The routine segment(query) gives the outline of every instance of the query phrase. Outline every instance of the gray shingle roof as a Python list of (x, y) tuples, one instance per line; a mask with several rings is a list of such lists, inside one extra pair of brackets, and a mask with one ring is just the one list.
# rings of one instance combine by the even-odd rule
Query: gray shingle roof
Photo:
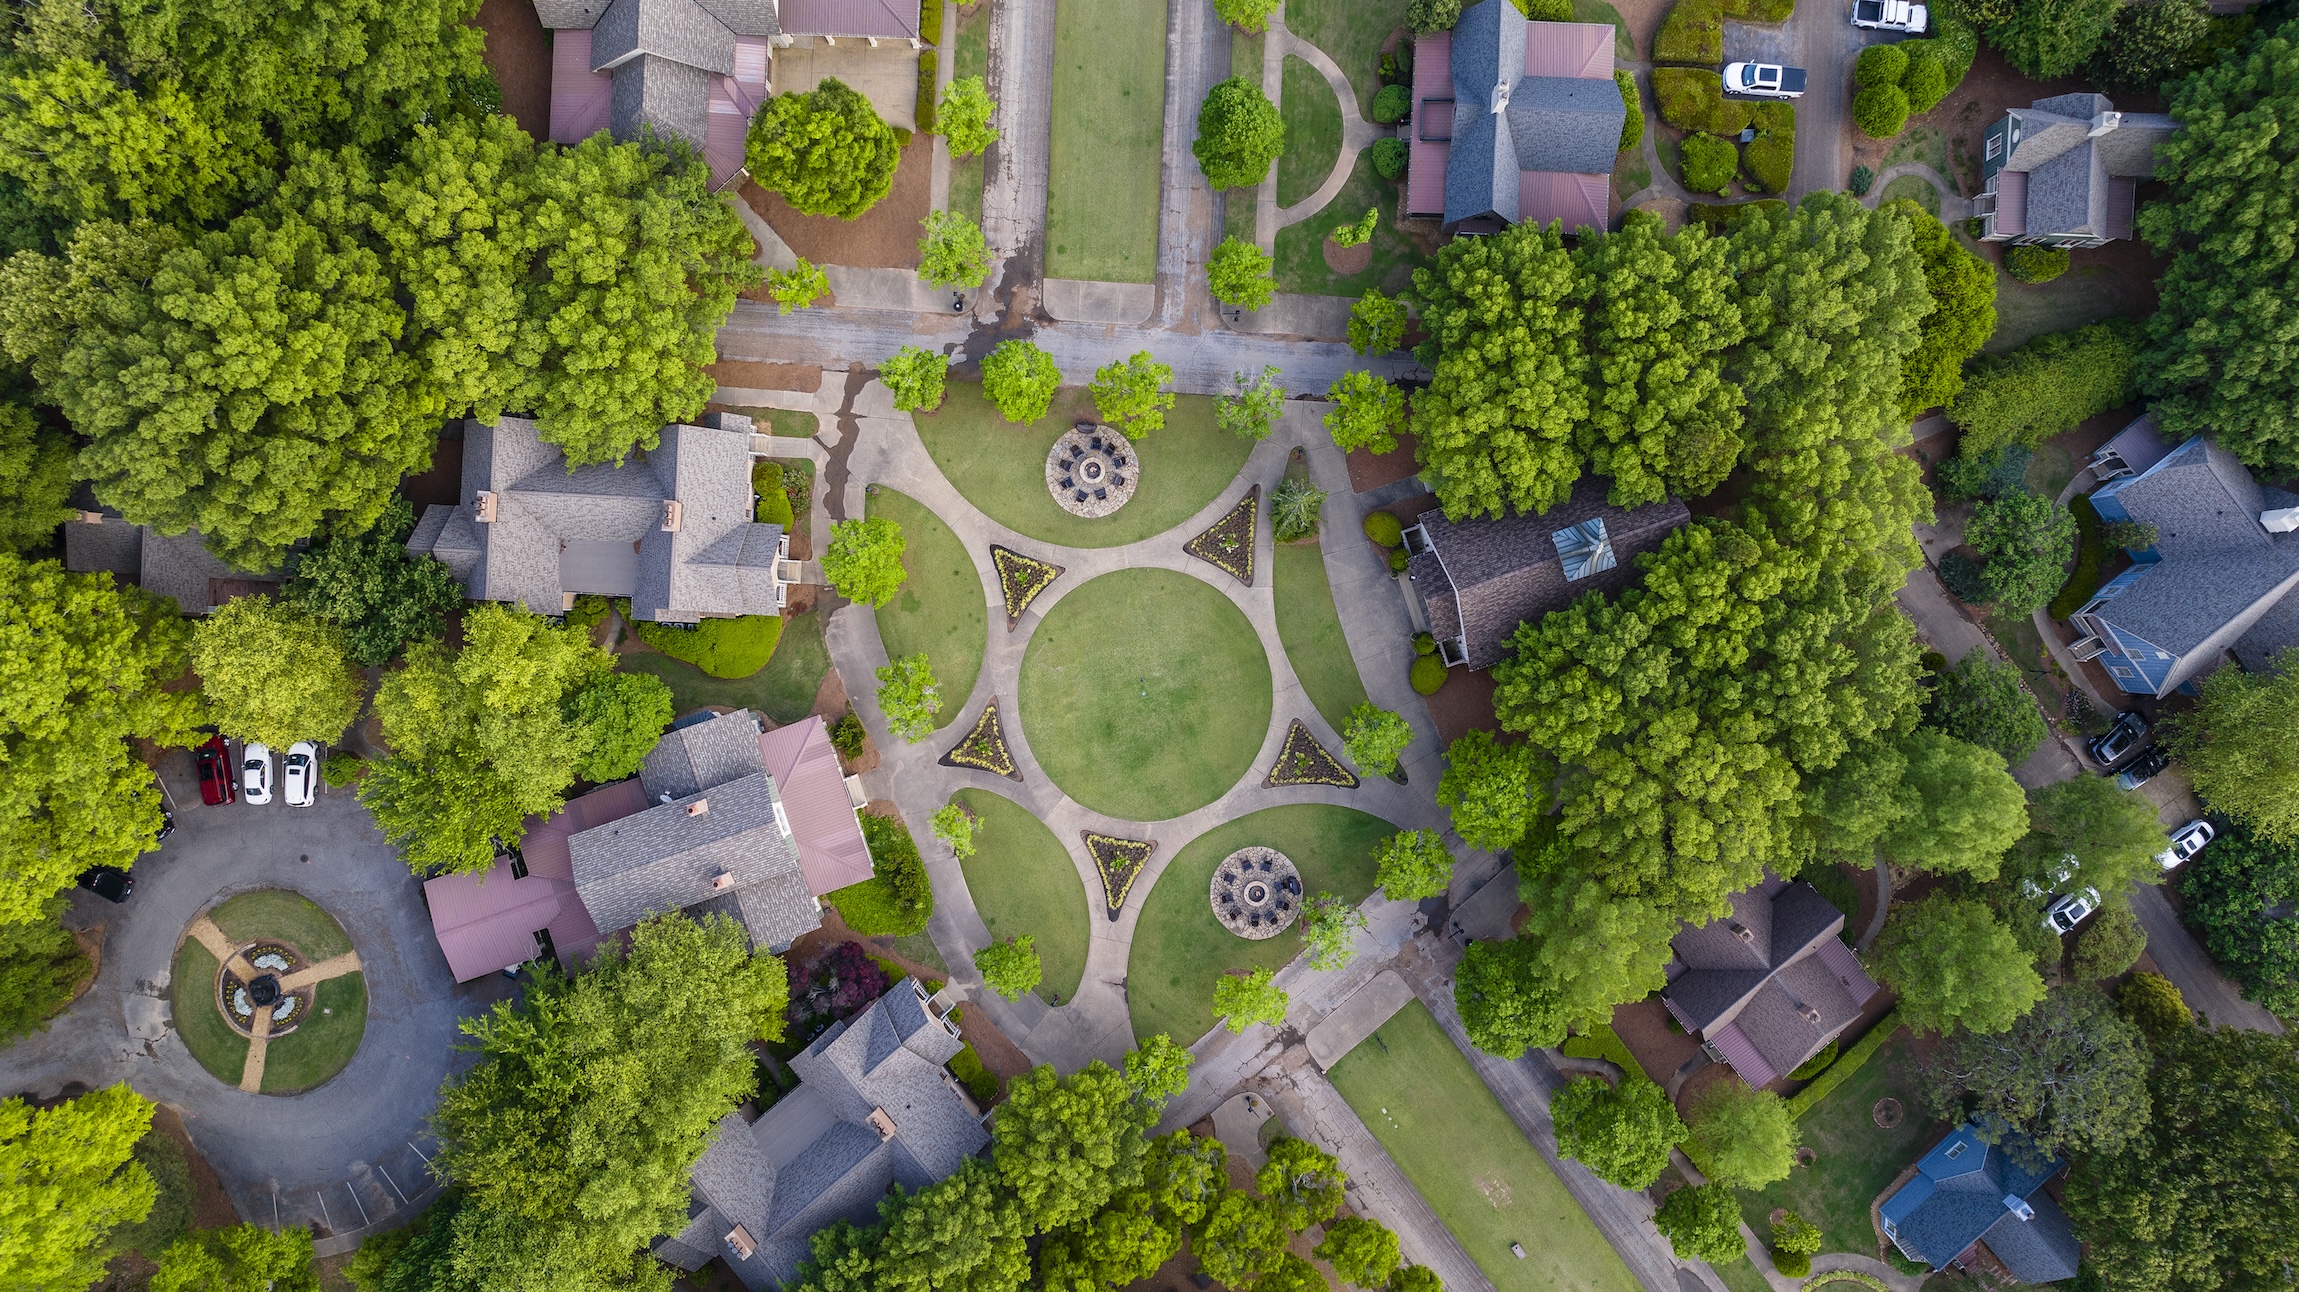
[(593, 28), (592, 49), (593, 70), (616, 68), (637, 57), (650, 56), (693, 71), (731, 75), (734, 68), (734, 32), (694, 0), (614, 0)]
[[(794, 896), (804, 904), (787, 919), (751, 927), (753, 942), (773, 946), (776, 932), (814, 912), (799, 870), (795, 847), (781, 829), (774, 813), (775, 789), (763, 771), (574, 835), (568, 842), (579, 897), (601, 931), (625, 928), (655, 913), (691, 907), (730, 893), (713, 885), (718, 875), (729, 874), (733, 890), (768, 885), (783, 875), (796, 879), (798, 885), (778, 884), (768, 893)], [(708, 811), (690, 814), (689, 806), (705, 803)], [(751, 912), (747, 905), (742, 911), (747, 926)]]
[[(1700, 925), (1683, 924), (1671, 945), (1684, 970), (1662, 992), (1693, 1031), (1707, 1031), (1737, 1021), (1768, 1062), (1794, 1048), (1792, 1033), (1811, 1025), (1796, 1015), (1796, 1001), (1819, 1008), (1822, 1016), (1810, 1048), (1786, 1064), (1773, 1063), (1780, 1072), (1789, 1070), (1860, 1013), (1838, 979), (1811, 955), (1821, 941), (1835, 936), (1843, 924), (1844, 915), (1806, 883), (1786, 883), (1768, 871), (1762, 884), (1732, 895), (1729, 915)], [(1769, 991), (1781, 997), (1752, 1020), (1746, 1014)], [(1783, 1008), (1795, 1023), (1774, 1016)], [(1769, 1044), (1759, 1030), (1774, 1038)]]
[(2013, 1276), (2027, 1284), (2047, 1284), (2073, 1278), (2077, 1274), (2081, 1249), (2066, 1213), (2047, 1195), (2039, 1193), (2027, 1199), (2035, 1215), (2026, 1221), (2008, 1211), (1987, 1229), (1981, 1240)]
[[(1452, 224), (1490, 214), (1513, 224), (1521, 217), (1519, 179), (1524, 171), (1610, 175), (1626, 111), (1607, 65), (1600, 76), (1527, 75), (1528, 31), (1561, 33), (1577, 24), (1530, 24), (1508, 0), (1483, 0), (1465, 10), (1452, 32), (1451, 53), (1454, 117), (1445, 183), (1445, 223)], [(1609, 30), (1603, 48), (1611, 49)]]
[(1998, 219), (1999, 232), (2097, 237), (2128, 237), (2135, 181), (2153, 175), (2155, 149), (2177, 129), (2175, 121), (2165, 115), (2119, 113), (2104, 95), (2078, 93), (2045, 99), (2009, 113), (2016, 138), (2005, 157), (2002, 170), (2027, 176), (2017, 229)]
[(1617, 86), (1610, 80), (1527, 75), (1516, 83), (1506, 111), (1518, 170), (1609, 174), (1614, 167), (1626, 110)]
[(665, 798), (678, 799), (765, 770), (757, 718), (745, 709), (667, 731), (646, 756), (639, 775), (649, 801), (660, 802)]
[(174, 599), (184, 615), (204, 615), (235, 596), (272, 591), (282, 579), (282, 571), (247, 572), (237, 569), (208, 552), (197, 529), (174, 535), (162, 535), (148, 526), (133, 525), (106, 508), (97, 524), (76, 520), (64, 526), (65, 566), (73, 572), (109, 571), (122, 581), (135, 583), (149, 593)]
[[(1583, 475), (1567, 500), (1544, 514), (1517, 513), (1498, 519), (1447, 520), (1441, 511), (1426, 512), (1416, 519), (1429, 538), (1430, 552), (1412, 558), (1407, 569), (1428, 610), (1434, 635), (1440, 638), (1463, 637), (1468, 667), (1485, 669), (1506, 656), (1516, 626), (1565, 606), (1592, 590), (1615, 596), (1637, 578), (1634, 555), (1657, 547), (1666, 536), (1689, 521), (1690, 511), (1676, 498), (1624, 511), (1604, 501), (1610, 482), (1603, 476)], [(1612, 568), (1579, 580), (1566, 580), (1553, 534), (1591, 520), (1603, 520), (1617, 560)]]
[[(609, 130), (618, 141), (631, 142), (650, 134), (661, 139), (680, 139), (699, 146), (708, 136), (711, 78), (716, 70), (696, 67), (680, 59), (641, 51), (613, 69), (609, 106)], [(731, 44), (727, 61), (731, 70)]]
[(2096, 148), (2087, 139), (2030, 171), (2025, 231), (2031, 234), (2090, 234), (2096, 232), (2092, 208), (2099, 197), (2097, 181), (2105, 183)]

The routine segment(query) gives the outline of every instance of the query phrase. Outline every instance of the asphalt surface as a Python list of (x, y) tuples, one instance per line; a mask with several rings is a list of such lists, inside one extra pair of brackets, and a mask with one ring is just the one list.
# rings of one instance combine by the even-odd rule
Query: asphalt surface
[[(176, 810), (177, 830), (133, 868), (136, 890), (124, 905), (74, 890), (68, 924), (103, 930), (103, 963), (95, 985), (45, 1030), (0, 1051), (0, 1092), (52, 1097), (71, 1087), (97, 1088), (124, 1081), (143, 1095), (177, 1109), (194, 1143), (218, 1172), (243, 1219), (268, 1225), (311, 1224), (323, 1254), (350, 1249), (364, 1230), (401, 1221), (437, 1187), (426, 1166), (437, 1146), (425, 1127), (443, 1080), (468, 1057), (456, 1049), (459, 1020), (510, 994), (513, 985), (496, 975), (458, 988), (433, 936), (419, 886), (348, 790), (324, 792), (314, 807), (201, 806), (188, 755), (176, 750), (162, 764)], [(172, 1024), (168, 988), (174, 954), (192, 918), (231, 895), (268, 887), (294, 890), (316, 902), (343, 926), (361, 957), (370, 1006), (364, 1037), (349, 1066), (321, 1087), (292, 1097), (246, 1094), (210, 1076), (191, 1056)]]

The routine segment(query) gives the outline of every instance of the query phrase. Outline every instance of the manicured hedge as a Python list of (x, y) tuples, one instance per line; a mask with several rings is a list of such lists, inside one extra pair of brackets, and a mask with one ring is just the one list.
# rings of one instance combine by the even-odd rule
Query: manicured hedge
[(794, 512), (785, 491), (783, 466), (770, 458), (755, 462), (752, 471), (752, 485), (757, 498), (755, 520), (759, 523), (779, 524), (788, 530), (794, 523)]
[(2062, 588), (2046, 608), (2053, 619), (2063, 621), (2082, 608), (2099, 586), (2101, 570), (2107, 555), (2107, 546), (2101, 519), (2087, 496), (2079, 495), (2070, 500), (2069, 509), (2077, 521), (2079, 545), (2076, 563)]
[(1947, 414), (1964, 431), (1961, 453), (1981, 457), (2006, 444), (2034, 445), (2099, 414), (2128, 403), (2135, 396), (2136, 363), (2143, 340), (2139, 326), (2131, 319), (2117, 319), (2035, 338), (2007, 355), (1979, 360)]
[(936, 47), (941, 44), (941, 12), (937, 6), (928, 4), (920, 7), (920, 36), (925, 48), (920, 52), (916, 78), (914, 113), (918, 131), (932, 134), (936, 129), (938, 55)]
[(864, 936), (911, 936), (923, 931), (933, 911), (931, 885), (914, 841), (902, 820), (864, 812), (858, 817), (873, 861), (873, 878), (832, 892), (824, 900), (837, 909), (849, 929)]
[(1906, 92), (1899, 85), (1882, 85), (1861, 89), (1853, 99), (1853, 122), (1863, 134), (1879, 139), (1894, 137), (1905, 129), (1910, 107)]
[(1376, 140), (1368, 149), (1368, 155), (1377, 174), (1386, 180), (1397, 180), (1405, 174), (1409, 164), (1409, 145), (1406, 140), (1392, 136)]
[(1738, 149), (1730, 139), (1702, 133), (1692, 133), (1682, 143), (1682, 183), (1692, 192), (1721, 194), (1726, 191), (1740, 164)]
[(627, 600), (617, 605), (645, 643), (662, 654), (696, 666), (712, 676), (731, 679), (752, 676), (767, 664), (777, 646), (784, 623), (780, 616), (744, 616), (733, 618), (707, 619), (692, 627), (631, 620)]
[(1652, 71), (1653, 88), (1659, 113), (1664, 121), (1682, 130), (1699, 131), (1722, 136), (1735, 135), (1753, 123), (1755, 105), (1745, 100), (1729, 100), (1724, 97), (1721, 75), (1715, 70), (1702, 68), (1657, 67)]
[(1621, 94), (1626, 112), (1618, 149), (1626, 151), (1640, 143), (1645, 131), (1646, 123), (1639, 95), (1631, 72), (1616, 69), (1613, 75)]
[[(1765, 192), (1784, 192), (1789, 185), (1793, 169), (1796, 137), (1792, 107), (1786, 127), (1760, 128), (1757, 137), (1743, 148), (1743, 163), (1748, 173)], [(1768, 105), (1763, 107), (1787, 107), (1791, 105)]]
[(2027, 284), (2042, 284), (2058, 278), (2069, 269), (2072, 257), (2070, 252), (2063, 248), (2022, 245), (2008, 248), (2004, 257), (2005, 269), (2016, 279)]
[(1788, 1098), (1788, 1105), (1792, 1116), (1799, 1118), (1820, 1102), (1839, 1085), (1856, 1073), (1900, 1028), (1896, 1009), (1877, 1022), (1874, 1027), (1808, 1086)]
[(1448, 678), (1449, 670), (1442, 661), (1433, 655), (1420, 655), (1415, 658), (1410, 670), (1409, 681), (1416, 693), (1423, 695), (1433, 695), (1443, 687)]

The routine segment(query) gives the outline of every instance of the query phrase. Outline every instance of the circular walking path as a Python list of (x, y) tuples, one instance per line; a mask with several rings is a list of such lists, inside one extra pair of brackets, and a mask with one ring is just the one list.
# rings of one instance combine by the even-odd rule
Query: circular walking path
[[(873, 799), (892, 799), (909, 821), (923, 821), (960, 789), (976, 788), (1015, 800), (1051, 829), (1079, 871), (1091, 933), (1085, 975), (1076, 994), (1057, 1009), (1031, 996), (1009, 1003), (984, 990), (971, 995), (1032, 1057), (1068, 1072), (1094, 1058), (1114, 1061), (1134, 1044), (1125, 988), (1132, 941), (1143, 906), (1164, 867), (1203, 831), (1266, 807), (1320, 802), (1357, 809), (1407, 829), (1447, 829), (1432, 792), (1441, 768), (1435, 731), (1407, 683), (1412, 651), (1403, 598), (1369, 545), (1356, 539), (1364, 511), (1383, 494), (1352, 495), (1343, 456), (1323, 431), (1317, 403), (1289, 402), (1273, 434), (1254, 448), (1240, 474), (1196, 515), (1158, 536), (1115, 548), (1069, 548), (1034, 540), (998, 524), (960, 494), (932, 463), (908, 414), (895, 411), (886, 388), (872, 379), (838, 419), (857, 430), (842, 494), (828, 500), (834, 515), (861, 515), (867, 485), (892, 487), (927, 507), (955, 532), (975, 558), (990, 623), (985, 660), (971, 695), (948, 698), (943, 728), (914, 745), (891, 736), (866, 680), (889, 660), (869, 608), (844, 604), (831, 614), (825, 636), (835, 665), (853, 684), (853, 706), (870, 730), (884, 761), (863, 779)], [(1213, 803), (1158, 822), (1122, 820), (1088, 809), (1061, 792), (1033, 754), (1019, 683), (1023, 659), (1034, 629), (1068, 594), (1107, 572), (1159, 568), (1192, 577), (1231, 602), (1251, 624), (1267, 658), (1275, 698), (1256, 755), (1235, 782)], [(1267, 525), (1257, 526), (1256, 585), (1249, 587), (1182, 550), (1185, 542), (1215, 524), (1258, 483), (1265, 495), (1278, 483), (1294, 447), (1304, 447), (1312, 483), (1326, 490), (1324, 562), (1348, 645), (1371, 701), (1406, 716), (1417, 734), (1403, 761), (1412, 787), (1369, 776), (1354, 790), (1320, 786), (1262, 788), (1290, 725), (1298, 719), (1337, 757), (1342, 740), (1310, 702), (1282, 646), (1271, 587), (1274, 547)], [(979, 984), (970, 955), (992, 941), (954, 857), (929, 839), (927, 851), (938, 907), (929, 928), (957, 986)], [(1102, 882), (1080, 840), (1081, 831), (1156, 841), (1158, 848), (1113, 921), (1104, 916)], [(988, 550), (993, 543), (1065, 567), (1011, 631), (1002, 631), (1003, 598)], [(995, 698), (1007, 741), (1021, 773), (1020, 784), (991, 773), (938, 765)]]

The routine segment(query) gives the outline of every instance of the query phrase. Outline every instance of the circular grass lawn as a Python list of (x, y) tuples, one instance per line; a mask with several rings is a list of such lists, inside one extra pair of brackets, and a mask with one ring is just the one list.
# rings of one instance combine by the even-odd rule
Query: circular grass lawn
[(961, 863), (974, 904), (994, 938), (1031, 936), (1044, 973), (1037, 993), (1048, 1001), (1073, 999), (1083, 975), (1089, 939), (1089, 910), (1085, 886), (1061, 841), (1026, 808), (996, 793), (968, 788), (953, 798), (974, 813), (980, 824), (975, 853)]
[(1131, 946), (1126, 989), (1136, 1038), (1163, 1033), (1186, 1047), (1220, 1022), (1211, 1006), (1216, 981), (1230, 970), (1279, 969), (1301, 952), (1300, 940), (1295, 929), (1259, 942), (1228, 933), (1219, 923), (1207, 898), (1214, 870), (1225, 856), (1247, 846), (1269, 846), (1283, 851), (1298, 867), (1306, 894), (1333, 893), (1355, 905), (1375, 887), (1374, 848), (1397, 828), (1370, 814), (1331, 805), (1311, 804), (1269, 808), (1213, 828), (1189, 844), (1162, 872), (1144, 905)]
[(924, 504), (890, 489), (874, 486), (867, 500), (868, 516), (893, 520), (903, 531), (905, 580), (891, 601), (873, 612), (890, 660), (924, 652), (940, 688), (941, 707), (936, 720), (937, 729), (960, 717), (978, 676), (986, 647), (988, 598), (975, 562), (953, 531)]
[(1251, 623), (1224, 595), (1197, 579), (1168, 570), (1136, 569), (1107, 574), (1073, 590), (1054, 605), (1029, 641), (1019, 680), (1019, 709), (1030, 748), (1052, 781), (1086, 808), (1120, 819), (1147, 822), (1180, 816), (1220, 798), (1249, 770), (1268, 732), (1274, 690), (1266, 653)]
[[(347, 1066), (363, 1039), (368, 1002), (362, 973), (354, 969), (311, 983), (312, 1008), (291, 1031), (268, 1039), (260, 1091), (266, 1094), (294, 1094), (323, 1084)], [(171, 972), (171, 1011), (178, 1033), (201, 1066), (225, 1085), (240, 1086), (252, 1043), (232, 1028), (215, 998), (220, 963), (201, 941), (187, 933), (177, 952)], [(301, 954), (308, 967), (352, 952), (353, 944), (332, 915), (299, 894), (284, 890), (261, 890), (234, 897), (204, 914), (235, 948), (258, 942), (283, 942)]]

